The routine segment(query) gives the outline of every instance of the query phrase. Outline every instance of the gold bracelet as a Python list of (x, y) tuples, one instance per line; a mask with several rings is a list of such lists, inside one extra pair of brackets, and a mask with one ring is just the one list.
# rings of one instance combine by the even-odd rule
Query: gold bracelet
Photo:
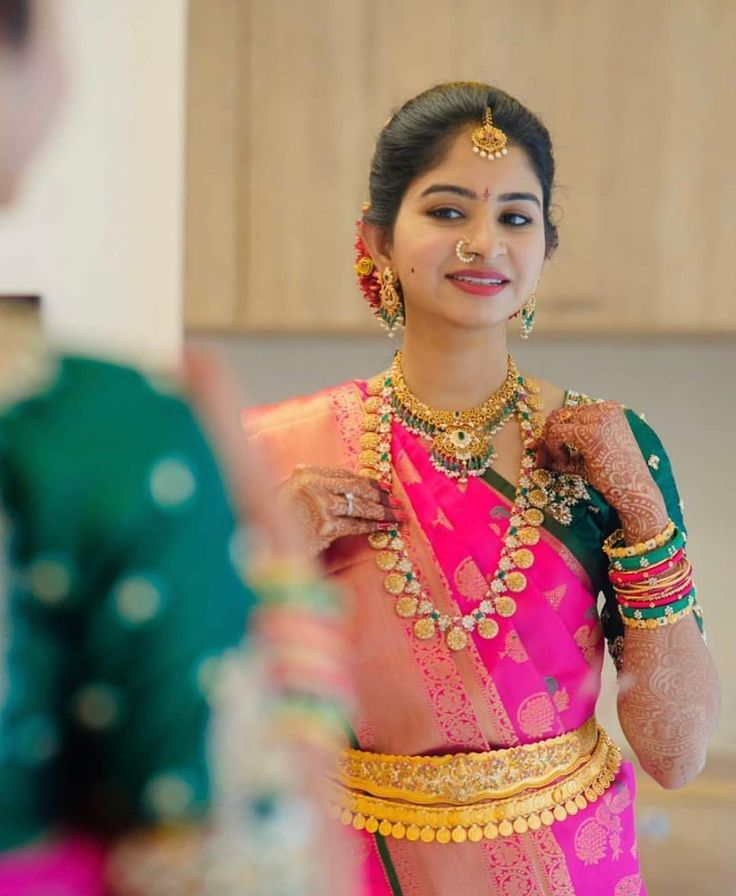
[(675, 523), (670, 519), (662, 532), (645, 541), (633, 545), (615, 546), (624, 540), (624, 534), (623, 529), (618, 529), (604, 541), (603, 546), (604, 551), (610, 559), (627, 558), (641, 556), (666, 544), (672, 539), (675, 531)]

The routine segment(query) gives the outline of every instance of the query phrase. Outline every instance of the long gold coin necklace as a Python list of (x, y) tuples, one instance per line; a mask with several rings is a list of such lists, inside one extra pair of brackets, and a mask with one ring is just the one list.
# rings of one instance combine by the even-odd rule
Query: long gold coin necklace
[[(526, 571), (532, 567), (535, 558), (531, 548), (539, 542), (544, 509), (550, 501), (548, 489), (552, 482), (550, 472), (537, 468), (533, 443), (543, 423), (539, 385), (520, 374), (509, 356), (509, 373), (501, 389), (483, 405), (456, 415), (452, 412), (434, 412), (410, 394), (403, 379), (400, 353), (387, 372), (369, 381), (365, 400), (360, 454), (361, 474), (391, 487), (391, 428), (395, 421), (413, 432), (437, 440), (437, 433), (446, 438), (452, 431), (452, 427), (475, 430), (468, 434), (469, 440), (486, 437), (476, 431), (482, 427), (500, 429), (499, 419), (515, 415), (519, 425), (524, 447), (518, 484), (497, 570), (489, 579), (489, 588), (475, 610), (465, 614), (449, 615), (438, 610), (409, 556), (406, 543), (398, 527), (370, 534), (367, 539), (376, 552), (376, 564), (384, 574), (384, 588), (394, 599), (398, 616), (413, 621), (413, 633), (420, 641), (442, 636), (451, 650), (458, 651), (468, 647), (473, 632), (486, 639), (495, 638), (499, 631), (497, 617), (512, 617), (516, 611), (516, 599), (527, 587)], [(453, 479), (481, 475), (491, 462), (465, 466), (465, 475), (457, 475), (464, 454), (465, 440), (459, 440), (461, 453), (456, 460), (448, 451), (435, 466)], [(485, 445), (470, 457), (494, 456)], [(441, 451), (433, 446), (436, 461)]]

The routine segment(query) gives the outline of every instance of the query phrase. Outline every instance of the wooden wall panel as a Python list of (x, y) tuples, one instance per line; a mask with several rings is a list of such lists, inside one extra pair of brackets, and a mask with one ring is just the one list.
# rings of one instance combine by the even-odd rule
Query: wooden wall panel
[(190, 37), (187, 214), (187, 322), (194, 329), (330, 331), (369, 329), (373, 326), (351, 278), (353, 225), (366, 191), (367, 169), (376, 133), (394, 106), (432, 83), (449, 79), (483, 79), (499, 84), (539, 113), (552, 132), (558, 163), (561, 246), (540, 285), (540, 330), (563, 332), (736, 332), (736, 225), (736, 121), (730, 100), (736, 77), (736, 4), (731, 0), (473, 0), (452, 4), (431, 0), (190, 0)]

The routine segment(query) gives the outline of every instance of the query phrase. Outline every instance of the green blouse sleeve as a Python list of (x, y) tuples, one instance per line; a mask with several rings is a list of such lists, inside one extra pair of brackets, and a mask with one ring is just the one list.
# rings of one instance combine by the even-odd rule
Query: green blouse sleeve
[(208, 719), (207, 684), (218, 658), (241, 641), (253, 596), (240, 579), (228, 553), (236, 524), (209, 448), (187, 406), (134, 371), (92, 361), (68, 359), (61, 364), (59, 378), (48, 392), (17, 406), (0, 417), (0, 482), (7, 523), (11, 585), (4, 611), (7, 647), (0, 685), (0, 849), (12, 848), (69, 819), (111, 830), (149, 820), (177, 820), (203, 812), (210, 797), (204, 738)]
[[(670, 460), (658, 436), (641, 415), (626, 408), (626, 418), (654, 479), (661, 491), (670, 517), (679, 529), (686, 533), (682, 509), (682, 504), (675, 481)], [(613, 589), (605, 575), (602, 579), (602, 589), (604, 596), (604, 604), (601, 615), (604, 631), (614, 662), (620, 667), (622, 643), (624, 628), (620, 618)], [(604, 538), (621, 526), (616, 512), (611, 510), (607, 518), (606, 530), (603, 534)]]

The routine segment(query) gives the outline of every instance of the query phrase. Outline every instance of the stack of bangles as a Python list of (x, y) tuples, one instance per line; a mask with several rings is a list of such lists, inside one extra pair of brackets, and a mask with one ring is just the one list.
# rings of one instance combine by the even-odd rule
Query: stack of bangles
[(614, 589), (623, 624), (628, 627), (650, 629), (675, 623), (693, 613), (699, 629), (703, 633), (702, 612), (697, 602), (691, 567), (685, 552), (685, 536), (670, 520), (664, 530), (652, 538), (638, 544), (626, 545), (622, 529), (617, 530), (604, 542), (603, 549), (610, 560), (609, 577)]
[(331, 748), (342, 746), (346, 739), (345, 717), (353, 702), (352, 688), (347, 673), (347, 649), (342, 614), (338, 598), (329, 585), (309, 572), (301, 575), (286, 564), (272, 563), (265, 570), (262, 565), (252, 579), (261, 600), (254, 627), (267, 650), (270, 684), (276, 696), (275, 716), (279, 729), (284, 733)]

